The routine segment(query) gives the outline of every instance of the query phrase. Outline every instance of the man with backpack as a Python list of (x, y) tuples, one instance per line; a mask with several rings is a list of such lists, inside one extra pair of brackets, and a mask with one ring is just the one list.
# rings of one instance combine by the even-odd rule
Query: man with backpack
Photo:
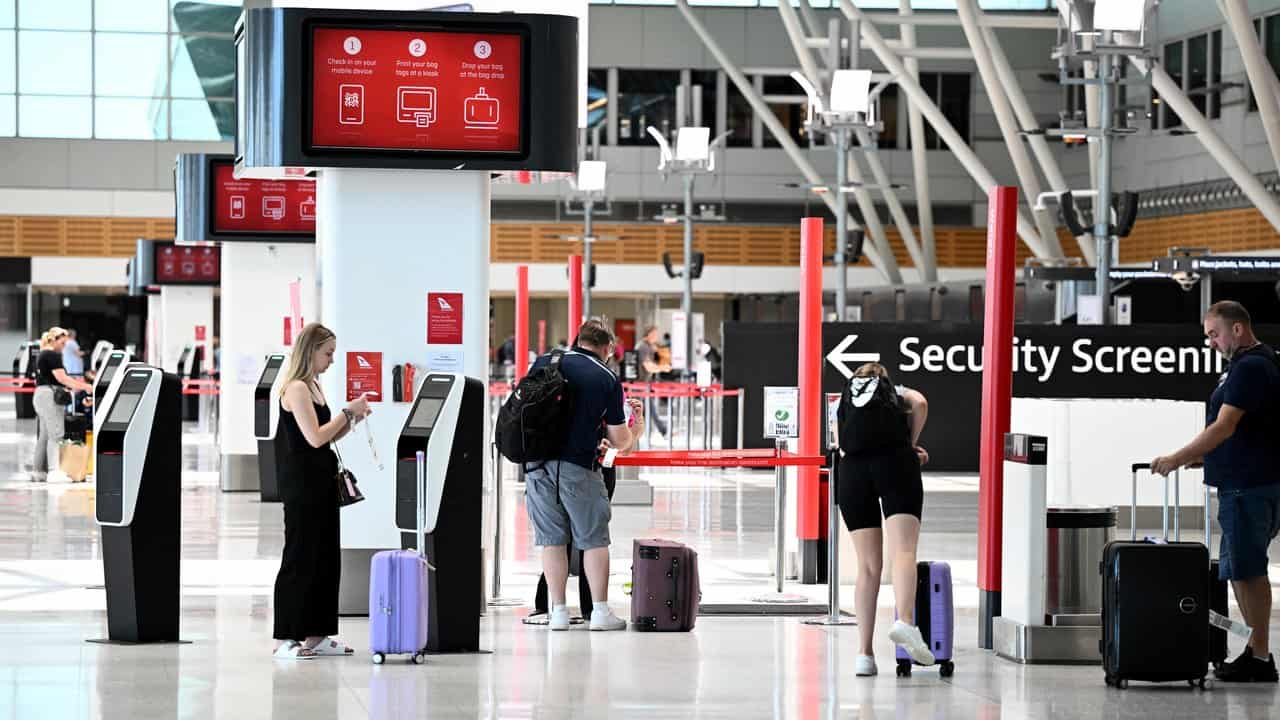
[(628, 427), (621, 382), (604, 364), (615, 343), (611, 331), (597, 319), (583, 323), (574, 345), (567, 351), (558, 350), (537, 360), (500, 415), (497, 429), (499, 448), (507, 458), (526, 464), (526, 507), (535, 532), (535, 544), (541, 547), (551, 606), (549, 624), (550, 630), (567, 630), (571, 624), (565, 598), (568, 569), (567, 546), (571, 543), (583, 551), (583, 566), (591, 591), (592, 609), (588, 623), (591, 631), (625, 630), (626, 624), (608, 606), (610, 502), (599, 464), (600, 451), (612, 449), (625, 454), (636, 445), (643, 432), (643, 409), (637, 401), (629, 403), (636, 422)]
[(1213, 347), (1228, 361), (1228, 368), (1207, 403), (1206, 428), (1181, 450), (1152, 460), (1151, 472), (1166, 475), (1185, 465), (1204, 462), (1205, 483), (1218, 488), (1219, 505), (1218, 518), (1222, 531), (1219, 565), (1219, 579), (1230, 581), (1243, 617), (1253, 632), (1241, 656), (1214, 672), (1219, 681), (1277, 683), (1277, 669), (1268, 644), (1272, 597), (1268, 571), (1268, 547), (1280, 532), (1280, 436), (1280, 366), (1275, 351), (1255, 338), (1248, 311), (1238, 302), (1223, 301), (1212, 305), (1203, 319), (1204, 333)]

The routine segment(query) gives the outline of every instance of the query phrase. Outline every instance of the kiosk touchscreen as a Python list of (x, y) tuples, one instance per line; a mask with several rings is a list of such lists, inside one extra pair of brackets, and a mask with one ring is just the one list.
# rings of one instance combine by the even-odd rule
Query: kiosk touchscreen
[(281, 501), (276, 470), (275, 438), (279, 419), (279, 408), (278, 389), (286, 356), (277, 354), (267, 356), (264, 369), (255, 387), (254, 396), (254, 433), (257, 440), (260, 483), (260, 497), (262, 502), (277, 502)]
[[(427, 604), (429, 613), (428, 652), (473, 652), (479, 650), (479, 605), (476, 594), (482, 587), (483, 553), (481, 547), (484, 464), (486, 389), (480, 381), (454, 373), (431, 373), (423, 381), (397, 443), (395, 520), (405, 549), (416, 548), (418, 502), (425, 502), (425, 554), (435, 568), (429, 575)], [(425, 498), (419, 499), (416, 455), (421, 450), (425, 455)]]
[(95, 374), (99, 372), (101, 367), (115, 347), (111, 342), (104, 340), (99, 340), (95, 345), (91, 353), (89, 367)]
[(181, 382), (177, 376), (143, 364), (127, 364), (118, 369), (101, 411), (103, 418), (96, 441), (96, 519), (100, 529), (108, 614), (108, 641), (125, 643), (174, 642), (178, 640), (179, 605), (181, 450)]
[[(23, 377), (34, 380), (40, 348), (38, 342), (29, 341), (20, 345), (18, 352), (15, 356), (13, 367), (14, 378)], [(16, 393), (15, 402), (16, 417), (20, 419), (28, 419), (36, 417), (33, 401), (34, 396), (32, 392)]]
[[(102, 362), (95, 379), (93, 391), (94, 403), (94, 408), (102, 408), (108, 397), (108, 392), (117, 376), (119, 370), (130, 361), (129, 354), (123, 351), (111, 351)], [(95, 433), (101, 423), (95, 421)], [(100, 421), (102, 417), (99, 413), (94, 416)]]

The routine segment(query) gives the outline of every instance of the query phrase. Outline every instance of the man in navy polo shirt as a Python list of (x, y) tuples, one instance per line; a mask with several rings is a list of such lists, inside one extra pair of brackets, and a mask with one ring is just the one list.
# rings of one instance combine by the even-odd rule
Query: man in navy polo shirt
[(1152, 462), (1152, 472), (1166, 475), (1182, 466), (1204, 461), (1205, 482), (1218, 488), (1219, 506), (1218, 520), (1223, 532), (1220, 548), (1220, 577), (1231, 582), (1240, 610), (1253, 633), (1242, 655), (1215, 672), (1220, 681), (1277, 683), (1277, 670), (1269, 648), (1269, 626), (1272, 601), (1268, 570), (1268, 547), (1280, 532), (1280, 367), (1274, 350), (1256, 339), (1247, 310), (1235, 301), (1223, 301), (1212, 305), (1204, 319), (1204, 331), (1212, 346), (1229, 361), (1228, 368), (1207, 404), (1206, 429), (1185, 447), (1170, 455), (1159, 457)]
[[(614, 345), (613, 333), (600, 321), (590, 320), (582, 325), (575, 344), (561, 359), (559, 369), (570, 387), (572, 414), (565, 444), (558, 460), (526, 466), (526, 505), (535, 533), (535, 544), (542, 547), (543, 567), (550, 596), (549, 629), (566, 631), (571, 623), (566, 605), (567, 547), (570, 543), (583, 551), (583, 568), (590, 587), (592, 610), (588, 623), (591, 631), (625, 630), (626, 624), (607, 606), (611, 509), (607, 489), (597, 459), (602, 447), (614, 447), (621, 453), (629, 453), (643, 433), (643, 411), (638, 401), (630, 403), (637, 422), (628, 428), (621, 382), (604, 364)], [(549, 355), (535, 361), (534, 369), (547, 365)]]

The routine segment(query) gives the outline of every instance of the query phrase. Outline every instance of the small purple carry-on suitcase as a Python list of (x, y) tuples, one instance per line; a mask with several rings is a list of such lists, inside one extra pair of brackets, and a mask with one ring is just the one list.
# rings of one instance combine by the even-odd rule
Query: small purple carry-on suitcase
[[(951, 677), (954, 671), (953, 652), (954, 626), (954, 609), (951, 567), (945, 562), (920, 562), (917, 566), (917, 587), (915, 609), (916, 623), (934, 655), (942, 677)], [(911, 676), (912, 660), (902, 647), (898, 645), (896, 653), (898, 677)]]
[[(426, 559), (416, 551), (399, 550), (375, 553), (371, 562), (369, 606), (370, 628), (370, 650), (374, 664), (382, 664), (388, 655), (399, 654), (410, 655), (413, 662), (419, 664), (424, 663), (428, 637), (427, 583), (430, 566)], [(417, 454), (417, 470), (420, 499), (427, 497), (423, 488), (425, 476), (423, 452)], [(418, 514), (418, 548), (426, 547), (422, 537), (423, 509), (420, 502)]]
[(691, 631), (695, 626), (701, 595), (696, 552), (681, 543), (658, 539), (634, 539), (633, 544), (631, 619), (632, 629), (639, 631)]

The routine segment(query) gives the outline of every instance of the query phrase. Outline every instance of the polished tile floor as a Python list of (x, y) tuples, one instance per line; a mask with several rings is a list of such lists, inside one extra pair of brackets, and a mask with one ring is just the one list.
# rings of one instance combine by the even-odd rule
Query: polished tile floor
[[(1202, 694), (1175, 686), (1142, 686), (1123, 692), (1104, 688), (1098, 667), (1016, 666), (976, 649), (975, 480), (962, 477), (929, 477), (923, 556), (951, 561), (957, 573), (957, 674), (943, 682), (934, 671), (918, 670), (911, 679), (895, 679), (889, 642), (876, 645), (882, 674), (872, 680), (853, 676), (856, 628), (813, 628), (793, 619), (703, 617), (694, 633), (671, 635), (573, 632), (554, 634), (519, 622), (526, 609), (493, 607), (481, 624), (483, 655), (431, 657), (424, 668), (395, 662), (375, 668), (363, 650), (368, 631), (365, 619), (343, 619), (342, 636), (362, 651), (354, 658), (288, 663), (270, 659), (271, 589), (282, 539), (281, 510), (250, 495), (218, 492), (214, 439), (189, 428), (185, 438), (182, 634), (190, 645), (138, 647), (99, 646), (84, 641), (105, 634), (104, 598), (91, 486), (32, 485), (19, 470), (31, 451), (32, 421), (14, 421), (9, 399), (0, 396), (0, 718), (300, 718), (314, 720), (333, 718), (792, 718), (1274, 718), (1280, 715), (1277, 687), (1223, 687)], [(615, 604), (626, 610), (622, 591), (631, 537), (660, 536), (688, 541), (700, 550), (705, 593), (732, 600), (769, 589), (773, 493), (769, 474), (647, 474), (656, 491), (654, 507), (615, 509)], [(511, 511), (503, 524), (503, 596), (529, 599), (538, 568), (517, 484), (505, 483)], [(790, 585), (788, 589), (824, 597), (824, 588)], [(883, 625), (891, 616), (886, 592), (878, 621)]]

